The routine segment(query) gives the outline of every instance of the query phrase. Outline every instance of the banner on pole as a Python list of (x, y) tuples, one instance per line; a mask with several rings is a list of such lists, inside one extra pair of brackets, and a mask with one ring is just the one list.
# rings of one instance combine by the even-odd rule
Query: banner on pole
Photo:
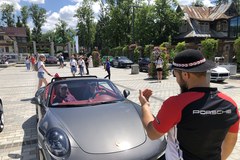
[(75, 46), (76, 52), (78, 55), (79, 51), (79, 47), (78, 40), (78, 36), (75, 36), (74, 41), (75, 39)]

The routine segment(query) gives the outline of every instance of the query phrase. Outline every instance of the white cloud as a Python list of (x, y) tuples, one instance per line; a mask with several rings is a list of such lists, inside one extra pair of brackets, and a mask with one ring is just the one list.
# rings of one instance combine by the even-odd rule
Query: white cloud
[[(68, 27), (75, 29), (77, 24), (77, 18), (73, 16), (76, 14), (76, 11), (80, 5), (80, 4), (81, 3), (79, 2), (83, 0), (74, 0), (75, 2), (78, 1), (79, 3), (74, 4), (76, 5), (68, 5), (61, 8), (57, 14), (57, 12), (51, 13), (50, 11), (48, 15), (47, 13), (47, 21), (42, 28), (43, 32), (45, 32), (49, 30), (53, 30), (56, 26), (54, 25), (58, 23), (58, 19), (64, 20), (68, 25)], [(94, 17), (95, 17), (94, 21), (97, 21), (99, 10), (100, 12), (100, 6), (99, 2), (95, 2), (97, 3), (93, 3), (92, 8), (94, 13)]]
[(29, 3), (40, 4), (44, 4), (45, 2), (45, 0), (23, 0), (29, 2)]
[(60, 17), (58, 13), (54, 12), (52, 13), (47, 17), (46, 22), (43, 26), (42, 29), (43, 32), (50, 31), (48, 30), (53, 30), (55, 28), (55, 24), (57, 24), (58, 20)]
[(71, 0), (72, 2), (81, 3), (84, 1), (82, 0)]
[(203, 4), (208, 7), (213, 6), (214, 6), (211, 2), (210, 0), (203, 0)]
[(14, 6), (14, 8), (16, 11), (20, 11), (21, 7), (19, 4), (20, 0), (0, 0), (0, 6), (5, 3), (8, 4), (10, 4)]

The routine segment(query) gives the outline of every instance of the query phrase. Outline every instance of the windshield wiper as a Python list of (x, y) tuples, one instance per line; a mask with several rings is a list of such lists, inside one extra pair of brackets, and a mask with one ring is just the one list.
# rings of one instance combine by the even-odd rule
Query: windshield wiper
[(106, 104), (117, 103), (118, 101), (122, 101), (120, 100), (116, 100), (114, 101), (104, 101), (91, 104), (93, 105)]

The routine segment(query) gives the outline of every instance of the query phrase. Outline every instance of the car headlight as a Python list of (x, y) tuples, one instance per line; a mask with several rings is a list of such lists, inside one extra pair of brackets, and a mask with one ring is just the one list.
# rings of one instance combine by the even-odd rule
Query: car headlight
[(70, 152), (70, 144), (69, 140), (67, 136), (64, 132), (57, 128), (54, 128), (47, 131), (45, 142), (45, 144), (47, 148), (50, 152), (53, 155), (57, 157), (63, 157), (67, 156)]

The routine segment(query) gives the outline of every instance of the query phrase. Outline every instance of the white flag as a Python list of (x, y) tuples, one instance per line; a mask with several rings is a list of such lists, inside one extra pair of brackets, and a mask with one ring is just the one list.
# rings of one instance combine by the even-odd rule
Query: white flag
[(78, 36), (75, 36), (74, 40), (75, 38), (75, 40), (76, 53), (78, 54), (79, 52), (79, 47), (78, 40)]

